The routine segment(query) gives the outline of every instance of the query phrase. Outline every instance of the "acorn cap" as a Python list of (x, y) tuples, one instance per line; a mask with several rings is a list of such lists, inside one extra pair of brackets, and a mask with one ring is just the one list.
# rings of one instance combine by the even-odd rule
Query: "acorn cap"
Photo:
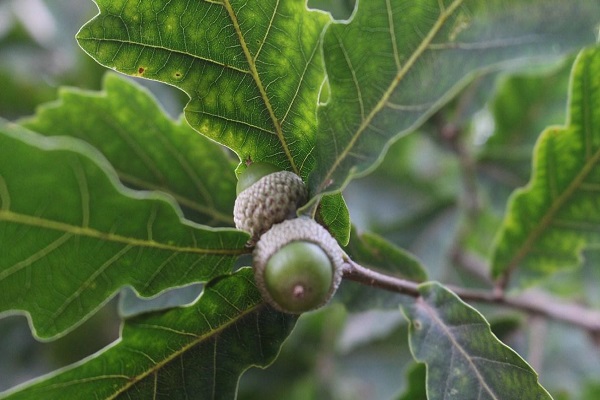
[(250, 244), (254, 242), (274, 224), (296, 216), (296, 210), (307, 201), (308, 193), (303, 181), (298, 175), (288, 171), (280, 171), (266, 175), (241, 192), (236, 199), (234, 207), (234, 220), (236, 227), (251, 234), (252, 238)]
[(313, 309), (319, 308), (327, 303), (335, 293), (342, 279), (344, 262), (342, 256), (342, 251), (337, 242), (326, 229), (311, 218), (302, 217), (284, 221), (274, 225), (265, 233), (260, 238), (253, 253), (253, 266), (255, 273), (255, 281), (265, 300), (272, 306), (280, 311), (296, 313), (300, 311), (283, 309), (273, 298), (269, 292), (265, 278), (265, 269), (271, 257), (288, 244), (295, 242), (304, 242), (316, 244), (325, 254), (331, 263), (332, 273), (331, 284), (327, 293), (323, 298)]

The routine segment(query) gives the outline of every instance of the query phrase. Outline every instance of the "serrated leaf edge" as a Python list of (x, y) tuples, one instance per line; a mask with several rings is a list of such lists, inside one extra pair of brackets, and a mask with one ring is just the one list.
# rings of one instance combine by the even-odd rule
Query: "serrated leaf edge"
[[(582, 169), (575, 176), (573, 180), (562, 193), (558, 194), (553, 186), (555, 175), (550, 173), (548, 177), (552, 202), (546, 213), (530, 232), (526, 239), (511, 259), (496, 276), (505, 279), (518, 265), (527, 254), (537, 240), (553, 222), (556, 214), (561, 208), (577, 190), (585, 186), (584, 180), (600, 162), (600, 149), (592, 153), (588, 121), (590, 112), (588, 106), (591, 102), (584, 100), (590, 97), (588, 85), (582, 85), (582, 96), (583, 112), (586, 117), (582, 129), (584, 133), (585, 162)], [(562, 126), (549, 127), (543, 131), (539, 138), (533, 155), (537, 155), (539, 145), (547, 140), (552, 135), (560, 135), (568, 131), (571, 126), (571, 93), (575, 76), (575, 70), (585, 57), (589, 50), (583, 50), (578, 55), (574, 63), (569, 90), (568, 111), (566, 124)], [(535, 172), (537, 164), (536, 156), (534, 156), (534, 170), (531, 181), (524, 187), (516, 190), (511, 198), (507, 207), (510, 211), (515, 200), (529, 192), (535, 183), (534, 179), (539, 179)], [(493, 247), (497, 247), (501, 236), (498, 236)], [(589, 78), (589, 73), (583, 73), (583, 79)], [(578, 252), (582, 249), (574, 249)], [(584, 67), (588, 67), (587, 63)]]

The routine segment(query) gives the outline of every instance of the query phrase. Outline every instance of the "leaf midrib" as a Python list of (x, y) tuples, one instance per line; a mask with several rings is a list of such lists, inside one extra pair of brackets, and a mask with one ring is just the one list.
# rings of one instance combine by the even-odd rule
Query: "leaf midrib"
[[(424, 39), (402, 67), (398, 71), (394, 79), (375, 106), (363, 121), (344, 149), (336, 158), (319, 185), (318, 192), (323, 192), (332, 180), (332, 176), (342, 162), (352, 151), (357, 142), (371, 122), (380, 111), (384, 109), (390, 98), (403, 79), (427, 49), (438, 33), (443, 27), (446, 22), (465, 0), (455, 0), (449, 7), (442, 10), (437, 20)], [(397, 53), (397, 50), (394, 46), (394, 52)], [(393, 31), (393, 25), (389, 28)], [(385, 9), (389, 13), (390, 9)]]
[[(531, 232), (519, 250), (507, 265), (503, 277), (507, 277), (527, 255), (534, 245), (535, 241), (541, 236), (552, 223), (556, 215), (565, 204), (584, 183), (584, 181), (592, 171), (600, 162), (600, 148), (592, 153), (591, 126), (593, 125), (591, 121), (591, 111), (587, 105), (594, 103), (591, 100), (592, 95), (589, 89), (592, 86), (588, 83), (590, 75), (588, 62), (582, 68), (583, 70), (581, 79), (585, 81), (581, 84), (582, 92), (580, 102), (583, 106), (581, 111), (583, 114), (581, 132), (585, 150), (585, 161), (581, 170), (567, 187), (556, 199), (551, 205), (547, 212)], [(555, 134), (559, 135), (567, 133), (569, 129), (573, 129), (571, 123)], [(546, 131), (544, 135), (549, 135), (551, 131)]]
[(489, 386), (479, 371), (479, 370), (468, 353), (460, 344), (451, 331), (447, 327), (443, 321), (439, 318), (435, 311), (423, 297), (420, 298), (423, 301), (425, 310), (430, 317), (439, 327), (445, 334), (452, 344), (464, 358), (477, 377), (478, 380), (486, 391), (491, 397), (494, 400), (498, 400), (498, 398)]
[[(129, 44), (141, 46), (187, 56), (200, 61), (218, 65), (226, 69), (230, 69), (245, 74), (249, 74), (255, 83), (274, 128), (274, 132), (264, 130), (270, 134), (275, 134), (288, 161), (293, 172), (299, 175), (300, 169), (295, 160), (283, 131), (282, 125), (283, 121), (278, 118), (262, 81), (256, 65), (255, 59), (258, 53), (254, 57), (248, 47), (239, 23), (234, 9), (229, 0), (203, 0), (210, 3), (217, 4), (224, 7), (230, 19), (238, 39), (249, 68), (247, 69), (241, 67), (223, 63), (193, 54), (186, 51), (172, 49), (156, 44), (144, 43), (140, 41), (134, 41), (130, 39), (87, 36), (81, 31), (77, 35), (78, 42), (114, 42), (122, 44)], [(270, 24), (274, 18), (276, 13), (271, 16)], [(91, 56), (96, 59), (94, 55), (90, 53)], [(254, 127), (263, 130), (262, 128)]]
[(245, 57), (250, 69), (250, 74), (255, 82), (269, 115), (275, 129), (275, 133), (290, 164), (294, 173), (299, 174), (300, 172), (295, 162), (283, 133), (280, 121), (277, 117), (258, 72), (254, 58), (247, 45), (237, 18), (237, 16), (229, 0), (224, 0), (223, 4), (228, 13), (241, 45)]
[(508, 275), (527, 255), (532, 248), (535, 242), (546, 230), (552, 223), (556, 215), (565, 204), (582, 185), (589, 174), (596, 167), (600, 161), (600, 149), (593, 154), (593, 155), (584, 165), (581, 171), (570, 184), (556, 199), (551, 205), (540, 221), (533, 229), (519, 250), (507, 265), (504, 275)]
[(61, 232), (73, 235), (99, 239), (107, 242), (122, 243), (130, 246), (152, 248), (183, 253), (189, 253), (207, 255), (238, 255), (247, 252), (244, 248), (220, 249), (215, 249), (172, 245), (151, 240), (128, 237), (111, 233), (104, 232), (87, 227), (82, 227), (42, 218), (18, 213), (8, 210), (0, 210), (0, 221), (6, 221), (33, 227), (55, 230)]

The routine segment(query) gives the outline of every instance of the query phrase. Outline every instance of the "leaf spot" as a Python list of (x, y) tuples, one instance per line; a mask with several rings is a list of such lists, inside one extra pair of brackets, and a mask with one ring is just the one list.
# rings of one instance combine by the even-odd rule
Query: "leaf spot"
[(416, 330), (421, 330), (423, 326), (422, 322), (418, 319), (416, 319), (413, 321), (413, 325)]

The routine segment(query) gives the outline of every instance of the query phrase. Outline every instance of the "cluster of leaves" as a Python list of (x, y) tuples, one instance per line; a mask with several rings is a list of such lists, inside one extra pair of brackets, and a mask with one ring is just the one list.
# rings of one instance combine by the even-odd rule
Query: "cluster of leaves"
[[(96, 0), (100, 13), (79, 30), (78, 44), (99, 63), (126, 74), (161, 81), (183, 90), (190, 98), (178, 122), (167, 117), (146, 90), (113, 73), (106, 75), (101, 93), (61, 88), (58, 101), (41, 106), (34, 116), (14, 124), (0, 120), (0, 312), (24, 312), (37, 338), (55, 339), (79, 326), (126, 285), (145, 299), (179, 287), (203, 282), (202, 294), (190, 305), (134, 315), (124, 322), (119, 340), (104, 350), (64, 370), (4, 393), (5, 398), (51, 398), (100, 397), (233, 398), (242, 372), (253, 366), (271, 365), (298, 318), (275, 312), (261, 301), (245, 259), (248, 235), (231, 228), (236, 172), (246, 161), (267, 161), (296, 172), (309, 183), (312, 199), (302, 212), (315, 216), (333, 233), (353, 259), (374, 268), (420, 283), (417, 299), (405, 299), (348, 284), (337, 297), (347, 311), (335, 307), (307, 317), (294, 333), (299, 336), (311, 321), (319, 332), (331, 321), (346, 319), (346, 312), (392, 307), (390, 332), (402, 327), (414, 359), (427, 365), (411, 368), (403, 398), (499, 398), (551, 398), (532, 369), (517, 353), (495, 338), (485, 317), (442, 285), (428, 281), (428, 276), (444, 279), (433, 267), (439, 262), (421, 262), (394, 244), (401, 244), (419, 254), (415, 241), (450, 208), (456, 208), (456, 185), (439, 185), (414, 158), (425, 155), (438, 121), (460, 123), (459, 131), (467, 131), (474, 112), (463, 104), (478, 90), (471, 82), (477, 72), (547, 63), (592, 42), (600, 13), (600, 5), (587, 1), (549, 1), (371, 0), (358, 3), (350, 20), (340, 21), (297, 0), (248, 2), (239, 0), (187, 1)], [(581, 251), (597, 245), (600, 207), (595, 197), (600, 181), (596, 168), (600, 154), (600, 50), (592, 48), (579, 54), (572, 71), (566, 125), (546, 129), (534, 150), (534, 172), (529, 185), (511, 197), (504, 222), (464, 198), (471, 224), (460, 235), (457, 245), (490, 261), (492, 276), (503, 285), (524, 286), (581, 263)], [(522, 163), (508, 163), (511, 146), (523, 148), (523, 121), (561, 122), (532, 115), (532, 103), (548, 104), (547, 94), (525, 87), (536, 82), (526, 78), (524, 83), (509, 81), (497, 95), (494, 112), (498, 131), (478, 152), (479, 160), (470, 160), (451, 131), (444, 139), (463, 163), (455, 169), (439, 166), (448, 182), (453, 171), (463, 172), (468, 196), (476, 161), (482, 175), (513, 177), (508, 190), (525, 183), (531, 148)], [(401, 215), (379, 220), (364, 213), (369, 225), (384, 235), (352, 231), (348, 209), (340, 191), (353, 179), (378, 167), (374, 177), (410, 185), (415, 197), (400, 196), (420, 208), (412, 217)], [(393, 139), (413, 131), (429, 118), (423, 133), (398, 141), (381, 161)], [(317, 387), (302, 382), (293, 396), (301, 397)], [(499, 229), (490, 258), (491, 233)], [(316, 367), (312, 357), (297, 368)], [(411, 232), (410, 243), (395, 234)], [(400, 322), (399, 303), (409, 325)], [(297, 359), (283, 351), (281, 360)], [(345, 395), (329, 387), (332, 397)]]

